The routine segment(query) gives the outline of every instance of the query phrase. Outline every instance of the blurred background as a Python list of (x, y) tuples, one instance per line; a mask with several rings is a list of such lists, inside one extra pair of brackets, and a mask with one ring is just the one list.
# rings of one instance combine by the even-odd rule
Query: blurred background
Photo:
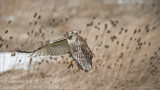
[[(0, 89), (4, 90), (17, 89), (27, 89), (31, 90), (48, 89), (101, 89), (112, 90), (116, 89), (121, 90), (159, 90), (160, 88), (160, 39), (160, 0), (24, 0), (0, 0), (0, 62), (0, 70), (4, 68), (4, 66), (9, 67), (5, 62), (12, 62), (13, 64), (11, 69), (3, 70), (0, 74)], [(34, 57), (27, 57), (26, 55), (22, 55), (15, 52), (14, 48), (18, 48), (29, 51), (37, 48), (45, 44), (63, 37), (66, 31), (77, 30), (81, 36), (85, 38), (89, 46), (95, 55), (92, 61), (93, 63), (93, 69), (87, 73), (81, 70), (79, 71), (75, 63), (73, 69), (67, 69), (67, 64), (72, 59), (67, 55), (55, 57), (44, 57), (40, 58)], [(27, 64), (25, 68), (22, 68), (25, 63)], [(17, 68), (20, 63), (22, 67)]]

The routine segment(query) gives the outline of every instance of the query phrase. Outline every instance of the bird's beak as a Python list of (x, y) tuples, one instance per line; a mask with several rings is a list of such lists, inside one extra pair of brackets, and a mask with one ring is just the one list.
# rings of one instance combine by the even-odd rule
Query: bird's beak
[(78, 32), (74, 33), (77, 35), (78, 35)]

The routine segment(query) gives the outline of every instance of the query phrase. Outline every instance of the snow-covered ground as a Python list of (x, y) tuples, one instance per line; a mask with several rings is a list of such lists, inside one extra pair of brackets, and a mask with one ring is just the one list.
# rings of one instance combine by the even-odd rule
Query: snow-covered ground
[[(27, 69), (28, 67), (29, 62), (30, 60), (30, 56), (29, 58), (28, 54), (20, 53), (15, 53), (15, 56), (12, 56), (13, 53), (9, 52), (5, 52), (7, 53), (0, 53), (0, 73), (11, 69), (16, 69), (20, 68)], [(32, 63), (34, 63), (36, 61), (40, 61), (45, 57), (34, 57), (36, 58), (32, 58)]]

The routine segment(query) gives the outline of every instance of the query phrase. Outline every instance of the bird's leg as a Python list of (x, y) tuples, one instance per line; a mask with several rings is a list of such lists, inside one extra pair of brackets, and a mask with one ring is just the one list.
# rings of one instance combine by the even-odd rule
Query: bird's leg
[(78, 69), (80, 72), (81, 69), (78, 65)]
[(70, 58), (71, 56), (72, 58), (72, 54), (70, 50), (68, 53)]
[[(69, 70), (72, 65), (72, 69), (73, 67), (73, 62), (72, 64), (73, 60), (71, 60), (68, 64), (68, 66)], [(68, 52), (68, 53), (71, 58), (72, 56), (71, 51)]]
[(73, 62), (72, 64), (73, 60), (71, 60), (68, 64), (68, 66), (69, 70), (72, 65), (72, 69), (73, 67)]

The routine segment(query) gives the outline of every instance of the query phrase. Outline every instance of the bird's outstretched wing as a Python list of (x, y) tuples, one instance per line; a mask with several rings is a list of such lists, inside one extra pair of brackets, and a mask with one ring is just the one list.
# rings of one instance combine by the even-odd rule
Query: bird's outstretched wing
[(92, 68), (92, 61), (93, 55), (89, 47), (87, 46), (89, 45), (82, 44), (84, 45), (79, 45), (74, 48), (73, 51), (72, 56), (77, 63), (78, 65), (81, 69), (86, 71), (87, 72), (91, 70)]
[(17, 49), (14, 49), (18, 52), (25, 53), (31, 53), (30, 56), (38, 56), (53, 55), (54, 56), (66, 54), (70, 51), (70, 46), (68, 44), (67, 39), (61, 39), (56, 41), (55, 41), (47, 44), (38, 48), (38, 49), (30, 51), (26, 51)]

